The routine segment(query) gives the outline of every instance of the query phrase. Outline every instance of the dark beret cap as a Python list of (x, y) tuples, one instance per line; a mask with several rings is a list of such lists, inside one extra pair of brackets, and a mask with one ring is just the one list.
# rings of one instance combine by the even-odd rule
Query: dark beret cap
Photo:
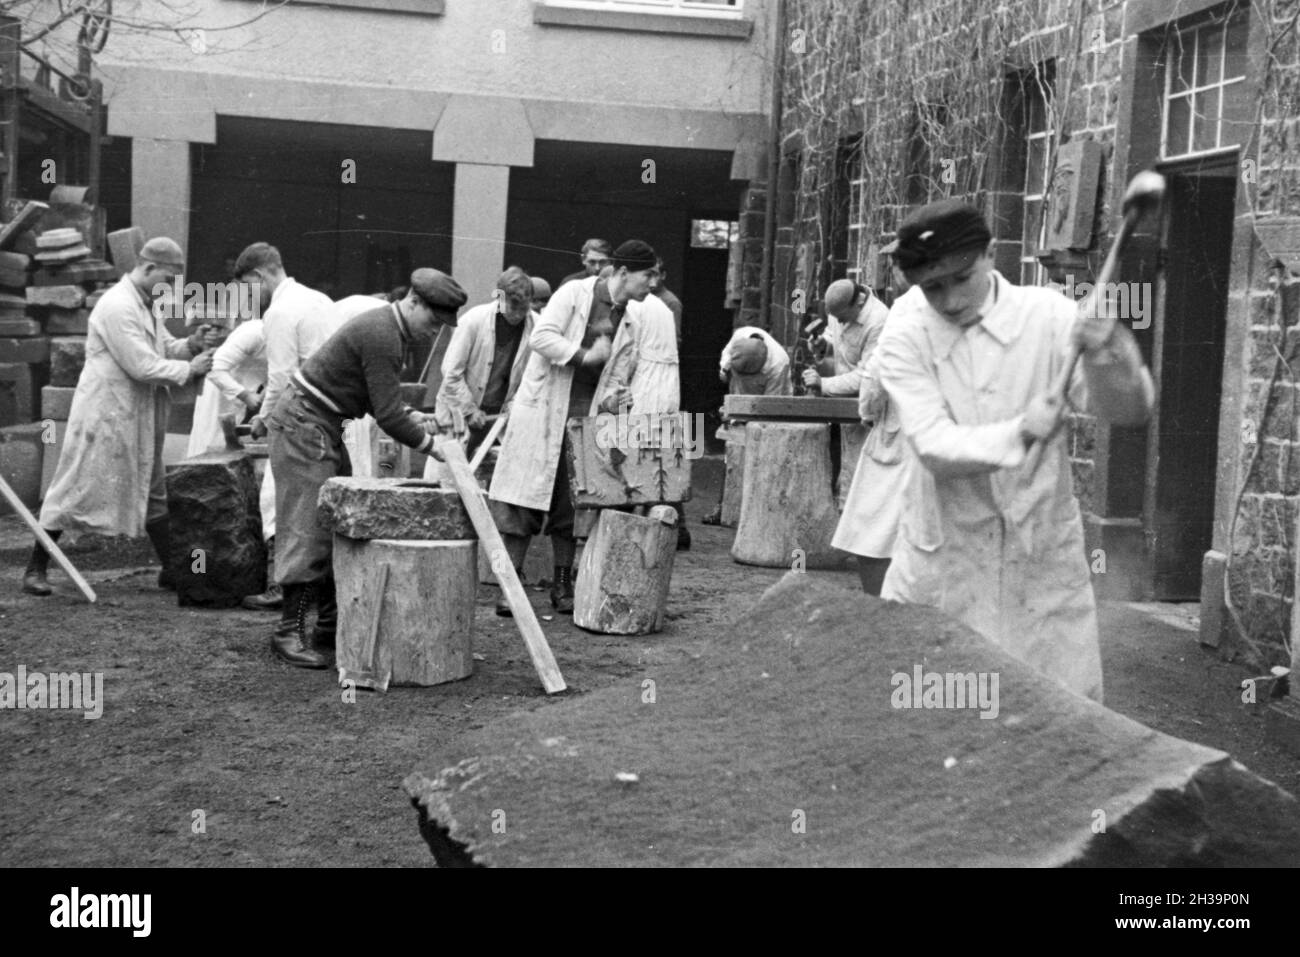
[(617, 268), (625, 267), (630, 271), (635, 272), (655, 268), (658, 261), (658, 257), (654, 249), (645, 242), (633, 239), (622, 243), (614, 252), (612, 258), (613, 265)]
[(432, 268), (419, 268), (411, 274), (411, 289), (432, 308), (438, 311), (454, 313), (467, 302), (467, 294), (460, 285), (452, 276)]
[(958, 199), (949, 199), (929, 204), (908, 217), (899, 227), (896, 248), (891, 252), (899, 267), (905, 271), (925, 266), (947, 255), (987, 244), (993, 236), (982, 214), (972, 206)]

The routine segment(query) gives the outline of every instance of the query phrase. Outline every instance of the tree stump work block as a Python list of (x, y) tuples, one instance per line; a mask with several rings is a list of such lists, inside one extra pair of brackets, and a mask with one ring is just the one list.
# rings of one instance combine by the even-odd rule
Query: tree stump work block
[(678, 514), (669, 506), (655, 506), (647, 517), (619, 511), (602, 510), (595, 530), (584, 550), (575, 588), (574, 624), (584, 629), (605, 634), (640, 635), (662, 630), (677, 543)]

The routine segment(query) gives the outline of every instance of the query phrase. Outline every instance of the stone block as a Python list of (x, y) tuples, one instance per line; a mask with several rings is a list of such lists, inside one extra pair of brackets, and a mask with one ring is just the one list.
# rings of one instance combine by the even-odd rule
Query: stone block
[(92, 252), (89, 246), (82, 244), (56, 250), (44, 251), (38, 251), (34, 257), (37, 262), (43, 264), (60, 264), (74, 262), (88, 258)]
[(1204, 554), (1202, 566), (1199, 627), (1199, 639), (1201, 644), (1212, 647), (1218, 647), (1221, 641), (1225, 613), (1224, 574), (1227, 558), (1223, 552), (1211, 550)]
[(50, 385), (76, 387), (84, 364), (86, 339), (82, 337), (53, 337), (50, 341)]
[(0, 318), (0, 336), (11, 337), (17, 337), (40, 336), (43, 331), (41, 322), (35, 319), (25, 318)]
[[(708, 668), (689, 660), (656, 667), (655, 684), (673, 695), (648, 721), (639, 684), (624, 682), (511, 715), (436, 741), (404, 786), (420, 808), (423, 832), (439, 862), (496, 866), (580, 866), (612, 861), (624, 866), (1198, 867), (1287, 866), (1300, 859), (1300, 818), (1294, 797), (1248, 770), (1225, 752), (1161, 733), (1074, 694), (934, 608), (885, 602), (849, 591), (840, 583), (792, 571), (710, 645)], [(808, 840), (786, 840), (796, 806), (808, 821)], [(490, 827), (493, 809), (513, 807), (509, 834)], [(720, 767), (744, 768), (744, 780), (717, 774)], [(809, 790), (810, 775), (838, 786)], [(792, 803), (791, 793), (808, 794), (810, 803)]]
[(41, 391), (41, 419), (68, 420), (73, 397), (75, 393), (75, 387), (57, 386), (45, 386)]
[(29, 305), (46, 306), (54, 306), (67, 309), (79, 308), (84, 305), (86, 296), (84, 289), (76, 285), (59, 285), (57, 286), (28, 286), (26, 292), (26, 300)]
[(2, 363), (0, 367), (0, 426), (31, 423), (39, 410), (40, 389), (47, 381), (47, 366), (22, 363)]
[(219, 451), (188, 459), (167, 468), (167, 489), (171, 536), (171, 560), (177, 583), (178, 604), (217, 607), (235, 607), (244, 596), (262, 592), (266, 584), (266, 554), (258, 502), (258, 488), (251, 459), (242, 452)]
[[(52, 435), (43, 428), (42, 435), (43, 450), (40, 494), (43, 499), (53, 481), (66, 434), (68, 423), (64, 420), (58, 420), (50, 419), (54, 427)], [(45, 428), (50, 423), (42, 423)]]
[(8, 337), (0, 338), (0, 363), (16, 363), (39, 364), (45, 363), (49, 357), (49, 338), (44, 336), (18, 338)]
[(101, 282), (112, 282), (119, 278), (116, 270), (112, 265), (101, 260), (89, 259), (81, 261), (58, 264), (47, 264), (32, 272), (30, 286), (43, 287), (65, 285), (83, 285)]
[[(33, 510), (40, 500), (43, 446), (41, 437), (44, 430), (39, 423), (0, 427), (0, 475), (10, 486), (23, 504)], [(8, 514), (11, 510), (7, 503), (0, 498), (0, 514)]]
[(115, 231), (107, 235), (107, 244), (111, 261), (119, 277), (132, 270), (137, 262), (138, 255), (146, 241), (141, 227), (129, 227), (130, 228)]
[(29, 284), (29, 280), (28, 273), (24, 270), (9, 269), (0, 266), (0, 287), (4, 287), (16, 291), (23, 291)]
[(51, 335), (73, 335), (84, 336), (88, 334), (88, 324), (91, 309), (85, 307), (74, 309), (65, 309), (51, 307), (48, 311), (45, 323), (45, 331)]
[(355, 539), (448, 540), (476, 539), (477, 535), (456, 491), (420, 481), (397, 478), (340, 477), (331, 479), (322, 487), (319, 500), (318, 523), (336, 534)]
[(30, 257), (20, 253), (6, 251), (0, 253), (0, 270), (25, 273), (30, 267), (31, 262)]

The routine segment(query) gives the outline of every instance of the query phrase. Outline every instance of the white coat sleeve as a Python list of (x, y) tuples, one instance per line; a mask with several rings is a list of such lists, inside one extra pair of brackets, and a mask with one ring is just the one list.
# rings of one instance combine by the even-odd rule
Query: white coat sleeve
[(167, 359), (156, 351), (149, 334), (138, 318), (125, 311), (112, 311), (103, 316), (101, 329), (105, 346), (112, 357), (128, 376), (139, 382), (155, 385), (183, 385), (190, 379), (190, 365), (187, 359)]
[(886, 392), (898, 411), (902, 429), (923, 463), (938, 478), (986, 473), (999, 469), (1019, 466), (1025, 459), (1026, 449), (1021, 437), (1022, 415), (1007, 421), (970, 426), (959, 425), (951, 417), (938, 383), (918, 342), (899, 326), (885, 329), (878, 346), (880, 376)]
[(262, 407), (264, 415), (273, 411), (280, 395), (287, 386), (291, 375), (298, 367), (297, 325), (292, 316), (284, 313), (272, 317), (270, 309), (264, 323), (268, 376)]
[(569, 341), (564, 334), (581, 288), (581, 283), (576, 280), (564, 284), (549, 300), (529, 340), (529, 348), (543, 356), (554, 365), (566, 365), (580, 349), (579, 343)]
[(458, 409), (467, 417), (479, 410), (465, 379), (471, 350), (476, 334), (481, 334), (484, 328), (476, 322), (457, 325), (453, 331), (441, 366), (442, 376), (441, 397), (446, 400), (448, 407)]
[(216, 387), (223, 397), (229, 400), (236, 400), (244, 390), (244, 386), (232, 375), (258, 351), (262, 335), (261, 331), (247, 322), (234, 330), (224, 343), (215, 352), (208, 380)]

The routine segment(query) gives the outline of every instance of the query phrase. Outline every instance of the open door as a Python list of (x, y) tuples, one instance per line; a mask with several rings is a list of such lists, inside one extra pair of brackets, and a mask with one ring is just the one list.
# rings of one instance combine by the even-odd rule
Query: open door
[(1158, 404), (1148, 435), (1148, 457), (1144, 520), (1150, 549), (1154, 597), (1159, 600), (1192, 601), (1199, 599), (1202, 558), (1212, 543), (1228, 289), (1238, 157), (1234, 154), (1161, 167), (1167, 181), (1161, 253), (1157, 273), (1155, 331), (1152, 368)]

